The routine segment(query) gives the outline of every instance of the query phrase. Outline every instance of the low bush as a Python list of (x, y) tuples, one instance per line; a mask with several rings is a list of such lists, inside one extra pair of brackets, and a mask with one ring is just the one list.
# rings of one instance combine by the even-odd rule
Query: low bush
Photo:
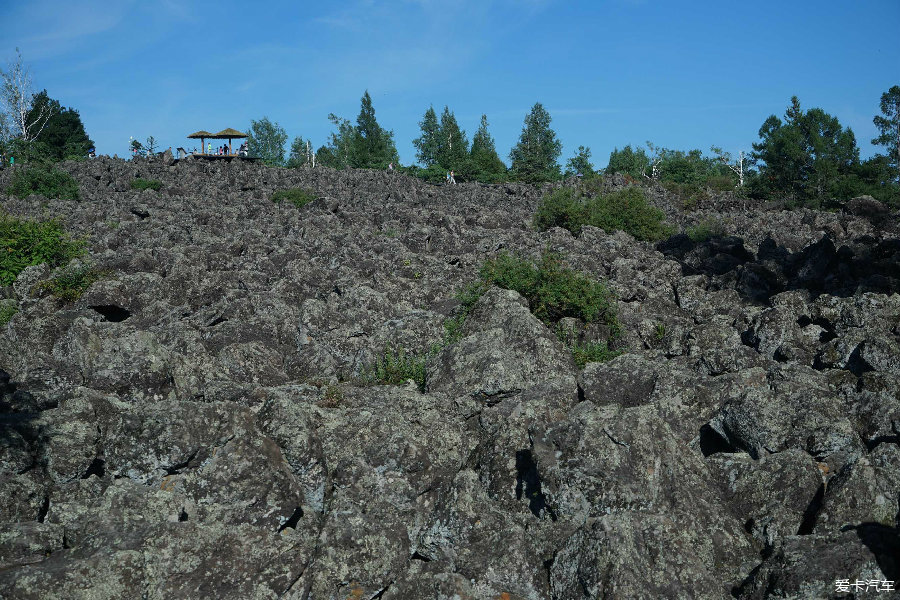
[(89, 265), (82, 265), (64, 270), (48, 280), (40, 282), (36, 287), (38, 293), (48, 293), (66, 302), (73, 302), (79, 299), (86, 290), (103, 276), (102, 272)]
[(0, 285), (11, 285), (26, 267), (47, 263), (51, 268), (66, 264), (69, 260), (83, 254), (84, 242), (72, 240), (58, 220), (42, 221), (33, 221), (14, 218), (8, 215), (0, 214)]
[(77, 200), (79, 196), (79, 188), (77, 182), (67, 173), (50, 167), (34, 165), (23, 169), (16, 169), (11, 178), (10, 183), (6, 190), (9, 194), (21, 199), (27, 198), (30, 194), (38, 194), (50, 198), (57, 198), (67, 200)]
[(292, 203), (295, 207), (300, 208), (308, 204), (316, 199), (317, 195), (313, 192), (309, 190), (300, 188), (293, 188), (289, 189), (277, 190), (271, 196), (272, 203), (280, 204), (285, 201)]
[(560, 188), (544, 196), (539, 205), (534, 218), (534, 224), (540, 231), (555, 226), (565, 227), (575, 235), (579, 234), (583, 225), (590, 225), (601, 228), (608, 232), (619, 230), (623, 231), (642, 241), (653, 241), (665, 238), (671, 233), (671, 228), (664, 223), (665, 214), (659, 209), (649, 203), (643, 191), (637, 187), (629, 187), (605, 195), (585, 196), (570, 188)]
[(560, 255), (550, 252), (545, 252), (538, 263), (505, 254), (499, 255), (496, 259), (487, 261), (481, 268), (480, 274), (482, 282), (518, 292), (529, 301), (532, 313), (548, 325), (564, 317), (575, 317), (587, 323), (598, 322), (606, 323), (615, 336), (620, 330), (613, 297), (604, 284), (564, 266)]
[(137, 178), (132, 180), (130, 184), (131, 189), (138, 190), (142, 190), (151, 189), (157, 191), (161, 189), (162, 183), (158, 180), (150, 180), (141, 178)]

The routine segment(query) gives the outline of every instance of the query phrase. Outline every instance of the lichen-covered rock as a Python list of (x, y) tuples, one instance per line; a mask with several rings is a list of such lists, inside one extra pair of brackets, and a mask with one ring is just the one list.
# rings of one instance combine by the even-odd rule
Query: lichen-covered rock
[[(849, 201), (842, 213), (771, 210), (728, 193), (712, 195), (688, 213), (671, 193), (653, 182), (641, 184), (649, 199), (679, 228), (715, 221), (722, 235), (699, 241), (680, 234), (655, 245), (600, 228), (534, 230), (531, 219), (544, 189), (519, 184), (435, 186), (395, 173), (367, 170), (277, 169), (236, 161), (179, 160), (166, 155), (149, 160), (98, 159), (60, 164), (79, 181), (81, 201), (2, 197), (1, 208), (20, 218), (57, 218), (87, 245), (82, 261), (101, 275), (74, 301), (38, 292), (54, 271), (46, 265), (28, 267), (0, 295), (20, 311), (0, 330), (0, 597), (30, 599), (207, 598), (517, 600), (620, 598), (832, 598), (835, 579), (898, 579), (900, 392), (900, 248), (895, 213), (864, 198)], [(622, 334), (613, 341), (619, 357), (577, 368), (571, 347), (609, 340), (610, 328), (573, 319), (543, 324), (520, 293), (489, 288), (450, 337), (463, 305), (456, 294), (478, 279), (480, 266), (503, 251), (534, 260), (548, 249), (613, 292)], [(375, 385), (374, 364), (398, 353), (424, 366), (424, 384)], [(274, 190), (306, 188), (316, 199), (300, 209), (270, 201)], [(160, 191), (130, 189), (136, 177), (161, 181)], [(599, 185), (603, 193), (631, 185), (615, 174)]]

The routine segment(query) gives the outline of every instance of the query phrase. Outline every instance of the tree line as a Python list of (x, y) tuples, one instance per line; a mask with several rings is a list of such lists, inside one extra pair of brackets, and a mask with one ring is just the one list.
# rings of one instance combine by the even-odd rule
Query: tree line
[[(314, 150), (312, 143), (300, 137), (293, 138), (287, 158), (284, 153), (288, 137), (283, 127), (265, 117), (250, 122), (248, 146), (251, 154), (270, 166), (295, 167), (318, 164), (339, 169), (350, 168), (395, 169), (432, 182), (442, 181), (451, 170), (457, 180), (490, 183), (513, 181), (537, 184), (571, 176), (592, 177), (619, 173), (635, 181), (654, 180), (682, 197), (686, 205), (709, 191), (734, 191), (749, 198), (784, 200), (790, 205), (830, 208), (841, 199), (867, 194), (900, 207), (900, 86), (893, 86), (881, 96), (880, 111), (873, 120), (879, 134), (872, 142), (884, 151), (862, 161), (853, 131), (821, 108), (804, 109), (795, 95), (781, 118), (772, 114), (763, 123), (751, 151), (734, 156), (713, 145), (707, 154), (700, 150), (675, 150), (653, 145), (615, 147), (604, 170), (593, 167), (590, 147), (581, 145), (561, 168), (559, 161), (562, 145), (551, 126), (551, 116), (541, 103), (535, 103), (525, 118), (519, 139), (508, 155), (509, 166), (500, 158), (485, 114), (470, 142), (448, 105), (439, 113), (430, 105), (419, 122), (420, 134), (414, 141), (417, 164), (401, 166), (393, 132), (379, 125), (370, 94), (365, 91), (355, 123), (331, 113), (328, 117), (335, 127), (325, 144)], [(0, 76), (0, 155), (17, 157), (20, 162), (48, 162), (84, 158), (93, 146), (76, 109), (64, 107), (45, 91), (33, 93), (31, 78), (17, 49), (17, 57)], [(152, 136), (147, 140), (151, 147), (156, 143)]]

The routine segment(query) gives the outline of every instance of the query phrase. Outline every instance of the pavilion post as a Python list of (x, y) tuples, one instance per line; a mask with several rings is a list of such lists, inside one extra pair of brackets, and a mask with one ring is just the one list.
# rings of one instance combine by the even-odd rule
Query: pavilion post
[(200, 154), (205, 154), (205, 138), (201, 137), (201, 150)]
[(232, 153), (232, 138), (229, 138), (229, 155), (233, 154)]

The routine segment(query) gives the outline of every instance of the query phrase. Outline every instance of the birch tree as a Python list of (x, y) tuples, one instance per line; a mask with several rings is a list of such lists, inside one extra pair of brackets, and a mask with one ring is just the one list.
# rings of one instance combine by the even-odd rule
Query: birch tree
[(721, 148), (716, 146), (711, 146), (711, 152), (716, 155), (717, 160), (728, 167), (733, 172), (737, 175), (739, 180), (738, 187), (743, 187), (744, 183), (746, 155), (742, 150), (739, 152), (737, 160), (733, 162), (730, 153), (726, 152)]
[(3, 128), (8, 136), (29, 144), (38, 137), (53, 114), (52, 107), (49, 103), (42, 104), (39, 110), (33, 111), (36, 93), (34, 92), (32, 78), (24, 62), (20, 51), (16, 47), (16, 59), (8, 64), (8, 70), (0, 72), (0, 79), (2, 79), (2, 89), (0, 89), (0, 111), (5, 122)]

